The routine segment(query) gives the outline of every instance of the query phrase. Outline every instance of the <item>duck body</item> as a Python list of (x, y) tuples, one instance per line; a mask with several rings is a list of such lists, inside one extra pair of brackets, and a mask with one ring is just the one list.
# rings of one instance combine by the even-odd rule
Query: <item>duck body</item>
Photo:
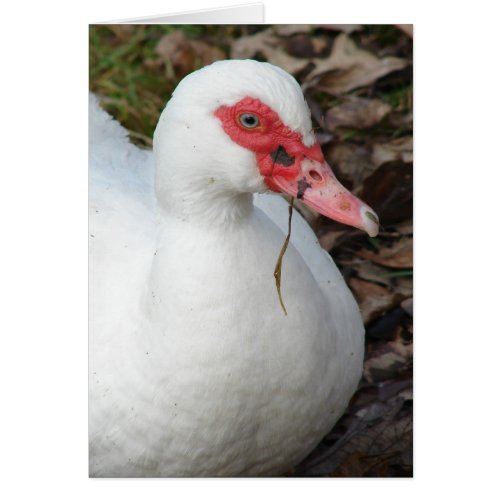
[[(279, 476), (306, 457), (344, 412), (362, 372), (364, 330), (358, 307), (329, 255), (320, 247), (311, 229), (296, 211), (293, 216), (291, 241), (283, 261), (281, 289), (288, 315), (280, 307), (273, 272), (288, 226), (288, 206), (284, 199), (274, 195), (231, 190), (216, 174), (208, 178), (206, 191), (198, 187), (196, 178), (190, 188), (174, 172), (166, 186), (158, 173), (163, 147), (155, 148), (155, 157), (128, 144), (122, 129), (91, 101), (91, 126), (98, 131), (94, 140), (91, 132), (90, 263), (90, 476), (108, 477)], [(203, 155), (204, 165), (211, 163), (209, 156)], [(168, 127), (175, 139), (175, 127)]]

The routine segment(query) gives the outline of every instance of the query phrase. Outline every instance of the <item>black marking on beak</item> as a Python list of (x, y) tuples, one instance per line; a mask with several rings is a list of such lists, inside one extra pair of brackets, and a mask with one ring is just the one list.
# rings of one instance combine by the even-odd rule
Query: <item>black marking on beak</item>
[(307, 189), (311, 188), (311, 184), (307, 182), (307, 181), (305, 177), (303, 177), (303, 178), (299, 180), (297, 185), (298, 189), (297, 196), (298, 199), (303, 199), (304, 194)]
[(278, 164), (282, 165), (286, 167), (293, 165), (295, 161), (294, 157), (289, 155), (283, 147), (280, 145), (275, 151), (271, 153), (271, 157), (273, 161), (273, 164)]

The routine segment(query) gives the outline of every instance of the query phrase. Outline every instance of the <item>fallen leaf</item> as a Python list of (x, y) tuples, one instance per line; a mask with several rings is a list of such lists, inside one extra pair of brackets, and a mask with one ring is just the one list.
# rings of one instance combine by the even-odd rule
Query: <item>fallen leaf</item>
[(366, 332), (367, 339), (372, 340), (394, 341), (402, 326), (406, 324), (407, 313), (399, 306), (392, 309), (384, 314), (368, 325)]
[(363, 188), (360, 194), (360, 198), (371, 207), (375, 210), (383, 226), (404, 221), (411, 218), (413, 210), (413, 187), (412, 180), (413, 170), (412, 165), (400, 162), (391, 162), (381, 166), (363, 180)]
[(330, 56), (324, 59), (315, 59), (315, 68), (307, 75), (305, 89), (313, 86), (320, 90), (336, 95), (348, 92), (356, 88), (369, 85), (378, 79), (394, 71), (407, 67), (407, 60), (395, 57), (390, 57), (379, 58), (367, 50), (360, 49), (348, 35), (341, 33), (335, 38)]
[(391, 465), (405, 466), (411, 472), (412, 458), (412, 450), (413, 428), (411, 415), (407, 414), (399, 420), (393, 421), (384, 420), (365, 428), (350, 440), (343, 448), (343, 457), (332, 476), (337, 477), (385, 477), (394, 475), (391, 471)]
[(409, 237), (403, 237), (391, 246), (383, 246), (377, 253), (363, 248), (357, 252), (359, 256), (386, 267), (400, 269), (413, 267), (413, 239)]
[(163, 63), (171, 64), (178, 78), (183, 77), (194, 69), (194, 63), (193, 56), (189, 49), (188, 41), (183, 31), (175, 31), (162, 37), (155, 48), (155, 52)]
[(353, 263), (352, 266), (357, 273), (358, 277), (366, 281), (374, 282), (385, 286), (390, 288), (391, 283), (391, 279), (387, 272), (387, 270), (367, 260), (362, 261)]
[(399, 332), (394, 341), (385, 342), (381, 342), (374, 348), (368, 348), (365, 355), (365, 360), (363, 372), (363, 376), (367, 382), (372, 383), (383, 381), (388, 379), (395, 378), (411, 368), (413, 351), (413, 344), (411, 340), (404, 339), (402, 332), (402, 327), (398, 327)]
[(362, 26), (358, 24), (322, 24), (317, 26), (321, 28), (327, 30), (344, 32), (345, 33), (350, 34), (350, 33), (362, 30)]
[(413, 136), (405, 136), (382, 144), (374, 144), (372, 152), (372, 160), (375, 165), (379, 166), (390, 162), (401, 161), (404, 163), (413, 163)]
[(135, 27), (133, 25), (121, 24), (111, 24), (106, 27), (116, 36), (118, 43), (125, 43), (129, 41), (134, 35), (137, 32)]
[(198, 60), (198, 64), (200, 67), (211, 64), (216, 61), (221, 60), (227, 59), (226, 54), (219, 48), (204, 41), (200, 40), (192, 39), (190, 42), (190, 46), (192, 50), (195, 54)]
[(362, 26), (358, 24), (321, 24), (317, 25), (309, 24), (282, 24), (274, 26), (274, 32), (281, 36), (289, 36), (297, 34), (306, 34), (316, 29), (319, 29), (327, 31), (342, 32), (349, 34), (353, 32), (363, 30)]
[(288, 36), (298, 34), (309, 33), (314, 27), (314, 25), (306, 24), (280, 24), (274, 26), (274, 32), (281, 36)]
[(256, 57), (260, 52), (270, 63), (278, 66), (292, 74), (295, 74), (304, 69), (308, 63), (308, 59), (299, 59), (287, 54), (283, 48), (282, 41), (276, 34), (273, 27), (252, 35), (241, 37), (233, 41), (231, 47), (231, 57), (234, 59), (246, 59)]
[(346, 230), (341, 229), (339, 230), (331, 230), (324, 233), (319, 236), (318, 240), (322, 248), (329, 252), (334, 248), (338, 246), (341, 242), (345, 240), (346, 235), (352, 231)]
[(328, 40), (326, 37), (318, 36), (312, 36), (304, 34), (298, 34), (289, 38), (284, 41), (284, 46), (288, 54), (289, 54), (295, 57), (304, 58), (313, 58), (322, 55), (328, 48)]
[(412, 235), (413, 233), (413, 220), (408, 220), (402, 222), (398, 224), (393, 225), (394, 229), (401, 235)]
[(413, 24), (396, 24), (395, 26), (408, 36), (408, 37), (413, 38)]
[(411, 475), (412, 466), (412, 398), (411, 379), (387, 383), (385, 387), (365, 386), (359, 389), (353, 398), (350, 409), (326, 437), (314, 452), (297, 466), (294, 475), (304, 477), (332, 476), (337, 477), (368, 477), (379, 476), (390, 477)]
[[(362, 145), (346, 142), (339, 143), (331, 143), (324, 148), (324, 153), (330, 165), (335, 166), (339, 173), (339, 180), (346, 183), (348, 188), (360, 185), (364, 179), (374, 172), (376, 168), (371, 159), (371, 149), (366, 145)], [(350, 181), (351, 187), (347, 181), (346, 180)]]
[(389, 115), (387, 121), (389, 126), (406, 132), (411, 132), (413, 129), (413, 112), (404, 113), (394, 112)]
[(400, 305), (410, 316), (413, 316), (413, 298), (410, 298), (403, 300)]
[(381, 401), (385, 401), (396, 396), (403, 398), (408, 401), (409, 400), (413, 400), (413, 381), (411, 377), (410, 378), (392, 379), (387, 381), (383, 381), (375, 385), (378, 389), (378, 399)]
[(365, 325), (377, 318), (387, 311), (398, 305), (405, 297), (397, 293), (390, 292), (386, 287), (357, 278), (353, 277), (349, 279), (348, 283), (356, 298), (359, 304), (364, 323)]
[(391, 286), (391, 290), (404, 296), (409, 297), (413, 295), (413, 282), (412, 275), (405, 277), (397, 277), (392, 279)]
[(162, 37), (154, 50), (162, 62), (173, 67), (177, 78), (181, 78), (196, 69), (209, 64), (218, 60), (226, 59), (225, 53), (219, 48), (201, 40), (189, 39), (183, 31), (174, 31)]
[(360, 129), (369, 128), (380, 122), (392, 109), (390, 105), (378, 99), (370, 99), (353, 96), (345, 96), (341, 104), (332, 108), (327, 112), (325, 120), (326, 126), (329, 130), (333, 131), (339, 127), (357, 128)]
[(302, 71), (312, 62), (315, 67), (307, 76), (302, 88), (305, 90), (312, 87), (337, 95), (372, 83), (379, 78), (407, 66), (407, 60), (395, 57), (378, 58), (370, 52), (359, 48), (345, 33), (341, 33), (335, 38), (330, 55), (326, 58), (312, 57), (295, 57), (287, 53), (285, 49), (286, 43), (279, 35), (275, 27), (269, 27), (268, 29), (234, 40), (231, 47), (231, 57), (238, 59), (253, 58), (262, 53), (267, 61), (280, 67), (293, 74), (297, 74)]
[(315, 98), (312, 92), (307, 92), (306, 90), (305, 95), (306, 101), (310, 109), (312, 117), (314, 118), (320, 127), (320, 128), (325, 129), (325, 125), (324, 120), (326, 114), (324, 108)]

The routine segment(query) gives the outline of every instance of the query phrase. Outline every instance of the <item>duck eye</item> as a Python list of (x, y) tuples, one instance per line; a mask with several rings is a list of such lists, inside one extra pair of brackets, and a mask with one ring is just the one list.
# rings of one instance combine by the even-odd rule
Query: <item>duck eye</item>
[(244, 113), (239, 116), (239, 121), (242, 126), (249, 129), (257, 127), (260, 123), (258, 118), (256, 115), (249, 113)]

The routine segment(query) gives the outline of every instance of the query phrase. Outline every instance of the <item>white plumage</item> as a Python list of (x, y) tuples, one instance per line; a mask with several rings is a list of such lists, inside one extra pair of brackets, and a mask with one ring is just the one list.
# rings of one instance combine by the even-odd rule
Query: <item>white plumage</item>
[(204, 476), (265, 476), (282, 474), (308, 454), (341, 416), (361, 376), (363, 353), (363, 327), (358, 307), (330, 256), (320, 247), (314, 233), (298, 213), (294, 212), (291, 242), (283, 261), (282, 292), (289, 316), (280, 308), (273, 272), (288, 226), (288, 205), (279, 195), (250, 193), (268, 191), (255, 165), (254, 154), (231, 141), (212, 112), (222, 104), (230, 105), (251, 94), (270, 106), (291, 129), (299, 131), (310, 146), (310, 117), (299, 87), (292, 77), (271, 65), (247, 61), (222, 61), (193, 74), (182, 81), (161, 117), (154, 139), (154, 155), (129, 143), (126, 131), (99, 108), (95, 97), (90, 96), (90, 475), (111, 477)]

